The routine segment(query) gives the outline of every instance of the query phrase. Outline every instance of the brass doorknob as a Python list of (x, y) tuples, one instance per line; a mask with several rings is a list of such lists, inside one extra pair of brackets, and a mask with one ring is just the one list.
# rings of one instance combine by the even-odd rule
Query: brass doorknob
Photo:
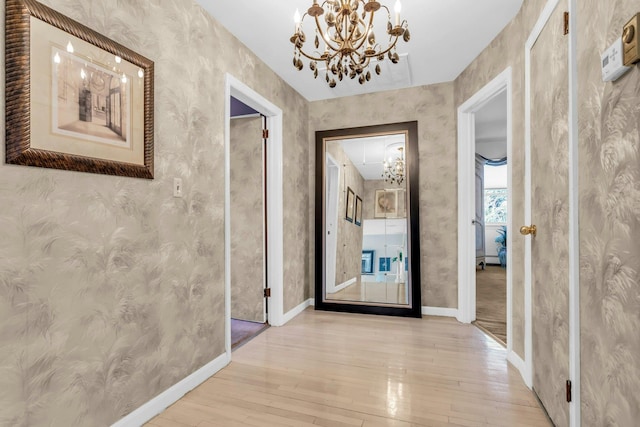
[(520, 233), (523, 235), (529, 235), (536, 236), (537, 230), (537, 229), (536, 225), (533, 225), (529, 226), (522, 226), (520, 229)]

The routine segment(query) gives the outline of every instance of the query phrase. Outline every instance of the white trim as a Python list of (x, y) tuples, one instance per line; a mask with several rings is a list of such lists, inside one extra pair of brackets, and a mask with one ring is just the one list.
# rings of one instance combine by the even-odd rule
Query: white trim
[(581, 427), (581, 399), (580, 386), (581, 371), (580, 310), (579, 263), (580, 240), (579, 235), (579, 183), (578, 170), (579, 166), (578, 101), (577, 26), (577, 0), (568, 0), (569, 18), (569, 100), (569, 228), (569, 365), (569, 375), (572, 382), (572, 402), (570, 402), (570, 427)]
[(353, 278), (348, 280), (340, 284), (335, 286), (332, 290), (327, 289), (327, 294), (334, 293), (344, 289), (349, 286), (357, 282), (357, 278), (355, 277)]
[[(532, 224), (531, 205), (531, 196), (532, 192), (531, 185), (531, 104), (531, 50), (554, 11), (560, 0), (548, 0), (525, 45), (525, 186), (524, 190), (525, 206), (524, 224)], [(532, 295), (531, 236), (525, 238), (525, 344), (525, 382), (530, 389), (533, 385), (532, 344)]]
[(287, 323), (294, 318), (304, 311), (307, 308), (315, 305), (314, 302), (314, 298), (310, 298), (305, 301), (286, 313), (284, 315), (283, 320), (284, 318), (283, 324)]
[(230, 360), (229, 355), (225, 352), (209, 363), (196, 371), (179, 382), (170, 387), (120, 420), (114, 423), (111, 427), (121, 427), (140, 426), (159, 414), (186, 394), (201, 384), (229, 364)]
[[(513, 139), (512, 132), (513, 117), (512, 98), (512, 68), (508, 67), (458, 108), (458, 310), (457, 319), (463, 323), (470, 323), (475, 320), (476, 308), (475, 255), (475, 227), (472, 222), (475, 217), (475, 179), (474, 175), (475, 167), (475, 113), (479, 110), (496, 96), (506, 92), (507, 102), (507, 158), (511, 160)], [(507, 349), (511, 352), (513, 339), (512, 318), (512, 286), (513, 280), (511, 251), (507, 251)], [(513, 219), (512, 210), (507, 211), (507, 247), (513, 247), (512, 242)], [(508, 189), (507, 198), (511, 201), (513, 181), (512, 161), (507, 162)]]
[(513, 351), (511, 350), (507, 352), (507, 361), (513, 365), (520, 373), (523, 378), (524, 378), (525, 370), (525, 363), (523, 359)]
[(422, 306), (422, 315), (433, 316), (447, 317), (458, 318), (459, 313), (458, 309), (452, 308), (431, 307), (427, 306)]
[(268, 282), (271, 289), (271, 297), (269, 301), (269, 323), (274, 326), (279, 326), (283, 324), (283, 209), (283, 190), (282, 125), (283, 111), (233, 76), (227, 73), (225, 77), (225, 228), (225, 344), (230, 359), (231, 355), (231, 346), (230, 329), (231, 325), (230, 246), (231, 233), (230, 227), (230, 97), (232, 96), (267, 117), (267, 126), (269, 130), (269, 138), (267, 146), (267, 184), (268, 198), (267, 202), (268, 234)]

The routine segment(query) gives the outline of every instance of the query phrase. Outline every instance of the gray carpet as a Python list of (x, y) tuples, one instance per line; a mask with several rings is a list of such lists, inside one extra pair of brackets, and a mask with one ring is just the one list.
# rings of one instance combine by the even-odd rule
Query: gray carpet
[(231, 335), (232, 349), (233, 349), (247, 342), (265, 330), (269, 327), (269, 323), (259, 323), (235, 319), (231, 318)]
[(485, 270), (476, 270), (476, 320), (475, 324), (487, 332), (506, 345), (507, 340), (506, 335), (506, 270), (498, 266), (488, 265)]

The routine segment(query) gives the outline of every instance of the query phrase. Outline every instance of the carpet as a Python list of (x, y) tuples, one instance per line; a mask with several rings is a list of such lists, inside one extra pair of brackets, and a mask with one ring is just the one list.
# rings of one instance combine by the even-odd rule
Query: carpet
[(247, 342), (265, 330), (269, 327), (269, 323), (260, 323), (235, 319), (231, 318), (231, 334), (232, 350)]
[(475, 324), (501, 342), (506, 345), (506, 270), (498, 266), (488, 265), (485, 270), (476, 270), (476, 319)]

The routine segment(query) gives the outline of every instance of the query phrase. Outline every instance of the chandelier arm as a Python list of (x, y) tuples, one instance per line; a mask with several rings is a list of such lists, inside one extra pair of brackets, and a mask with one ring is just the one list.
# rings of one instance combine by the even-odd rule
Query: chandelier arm
[[(359, 42), (359, 43), (355, 49), (358, 50), (362, 47), (367, 40), (368, 38), (368, 34), (373, 28), (373, 26), (374, 12), (370, 12), (370, 16), (369, 23), (366, 27), (366, 31), (364, 32), (363, 36)], [(364, 20), (360, 20), (361, 21), (364, 25)]]
[[(331, 50), (338, 51), (339, 49), (333, 46), (325, 36), (325, 32), (323, 32), (321, 27), (320, 24), (319, 19), (316, 15), (315, 19), (316, 25), (317, 30), (320, 32), (321, 37), (325, 43)], [(328, 26), (327, 28), (327, 36), (328, 34)], [(324, 1), (323, 5), (326, 3)], [(330, 36), (329, 39), (331, 39)]]
[(309, 59), (315, 61), (324, 61), (327, 59), (329, 59), (329, 57), (325, 58), (321, 57), (316, 57), (309, 54), (308, 54), (301, 49), (297, 49), (300, 54)]

